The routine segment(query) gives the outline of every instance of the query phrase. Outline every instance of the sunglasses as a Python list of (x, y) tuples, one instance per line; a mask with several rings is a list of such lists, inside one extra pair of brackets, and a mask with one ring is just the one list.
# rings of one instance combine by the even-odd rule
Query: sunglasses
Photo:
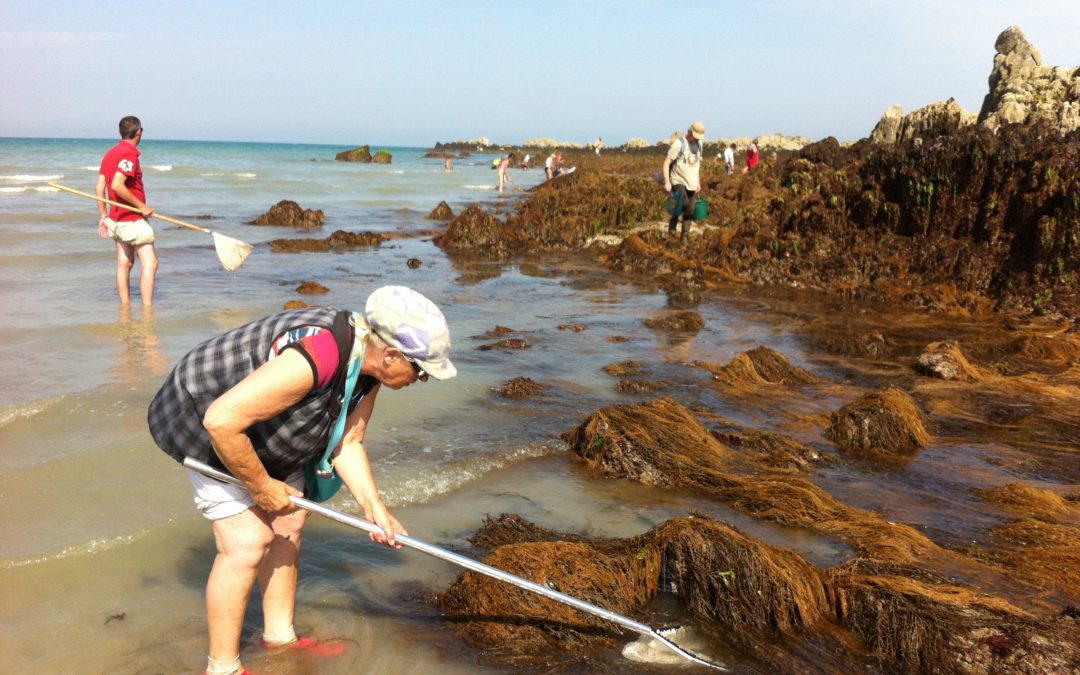
[(403, 355), (405, 359), (412, 367), (416, 371), (418, 380), (423, 382), (427, 381), (429, 376), (427, 372), (422, 368), (415, 361), (408, 357)]

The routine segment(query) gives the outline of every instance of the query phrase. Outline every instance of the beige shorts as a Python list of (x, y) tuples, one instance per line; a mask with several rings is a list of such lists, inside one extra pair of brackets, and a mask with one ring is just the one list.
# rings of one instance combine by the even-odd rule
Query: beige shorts
[[(188, 468), (188, 476), (192, 483), (194, 491), (193, 499), (196, 506), (207, 519), (212, 521), (224, 519), (241, 513), (256, 504), (246, 489), (216, 480)], [(304, 491), (305, 475), (302, 469), (289, 477), (285, 482), (298, 490)]]
[(106, 224), (110, 237), (117, 242), (124, 243), (134, 246), (140, 246), (154, 243), (155, 239), (154, 231), (146, 219), (123, 221), (115, 221), (106, 217)]

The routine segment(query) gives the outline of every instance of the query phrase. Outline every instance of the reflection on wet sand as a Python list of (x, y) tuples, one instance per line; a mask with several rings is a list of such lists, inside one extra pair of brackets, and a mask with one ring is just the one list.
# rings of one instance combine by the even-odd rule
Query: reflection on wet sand
[(161, 350), (152, 306), (141, 306), (136, 310), (129, 304), (120, 304), (115, 330), (121, 342), (118, 362), (109, 369), (122, 381), (140, 381), (148, 375), (160, 376), (165, 374), (167, 367), (166, 359)]

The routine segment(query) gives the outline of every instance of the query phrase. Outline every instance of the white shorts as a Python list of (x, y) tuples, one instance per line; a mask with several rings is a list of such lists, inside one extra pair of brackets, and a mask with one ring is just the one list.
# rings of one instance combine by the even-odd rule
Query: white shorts
[(154, 243), (155, 239), (154, 231), (146, 219), (122, 221), (115, 221), (106, 217), (106, 227), (111, 238), (118, 242), (136, 246)]
[[(187, 469), (188, 475), (194, 489), (193, 499), (196, 506), (208, 520), (216, 521), (242, 513), (256, 504), (246, 489), (213, 479), (191, 469)], [(302, 469), (289, 477), (285, 482), (298, 490), (303, 491), (305, 482), (305, 475)]]

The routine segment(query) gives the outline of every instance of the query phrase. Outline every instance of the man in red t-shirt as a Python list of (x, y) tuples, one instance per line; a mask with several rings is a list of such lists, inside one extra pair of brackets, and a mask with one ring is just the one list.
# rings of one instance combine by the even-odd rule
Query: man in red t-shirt
[(155, 210), (146, 204), (138, 147), (144, 132), (138, 117), (126, 116), (119, 122), (121, 141), (106, 153), (102, 161), (96, 186), (96, 196), (129, 205), (135, 210), (112, 206), (106, 214), (106, 204), (99, 201), (99, 235), (104, 238), (111, 238), (116, 242), (117, 256), (116, 286), (122, 304), (130, 304), (130, 274), (137, 254), (141, 266), (140, 291), (143, 306), (153, 305), (154, 284), (158, 263), (154, 243), (154, 232), (148, 221)]

